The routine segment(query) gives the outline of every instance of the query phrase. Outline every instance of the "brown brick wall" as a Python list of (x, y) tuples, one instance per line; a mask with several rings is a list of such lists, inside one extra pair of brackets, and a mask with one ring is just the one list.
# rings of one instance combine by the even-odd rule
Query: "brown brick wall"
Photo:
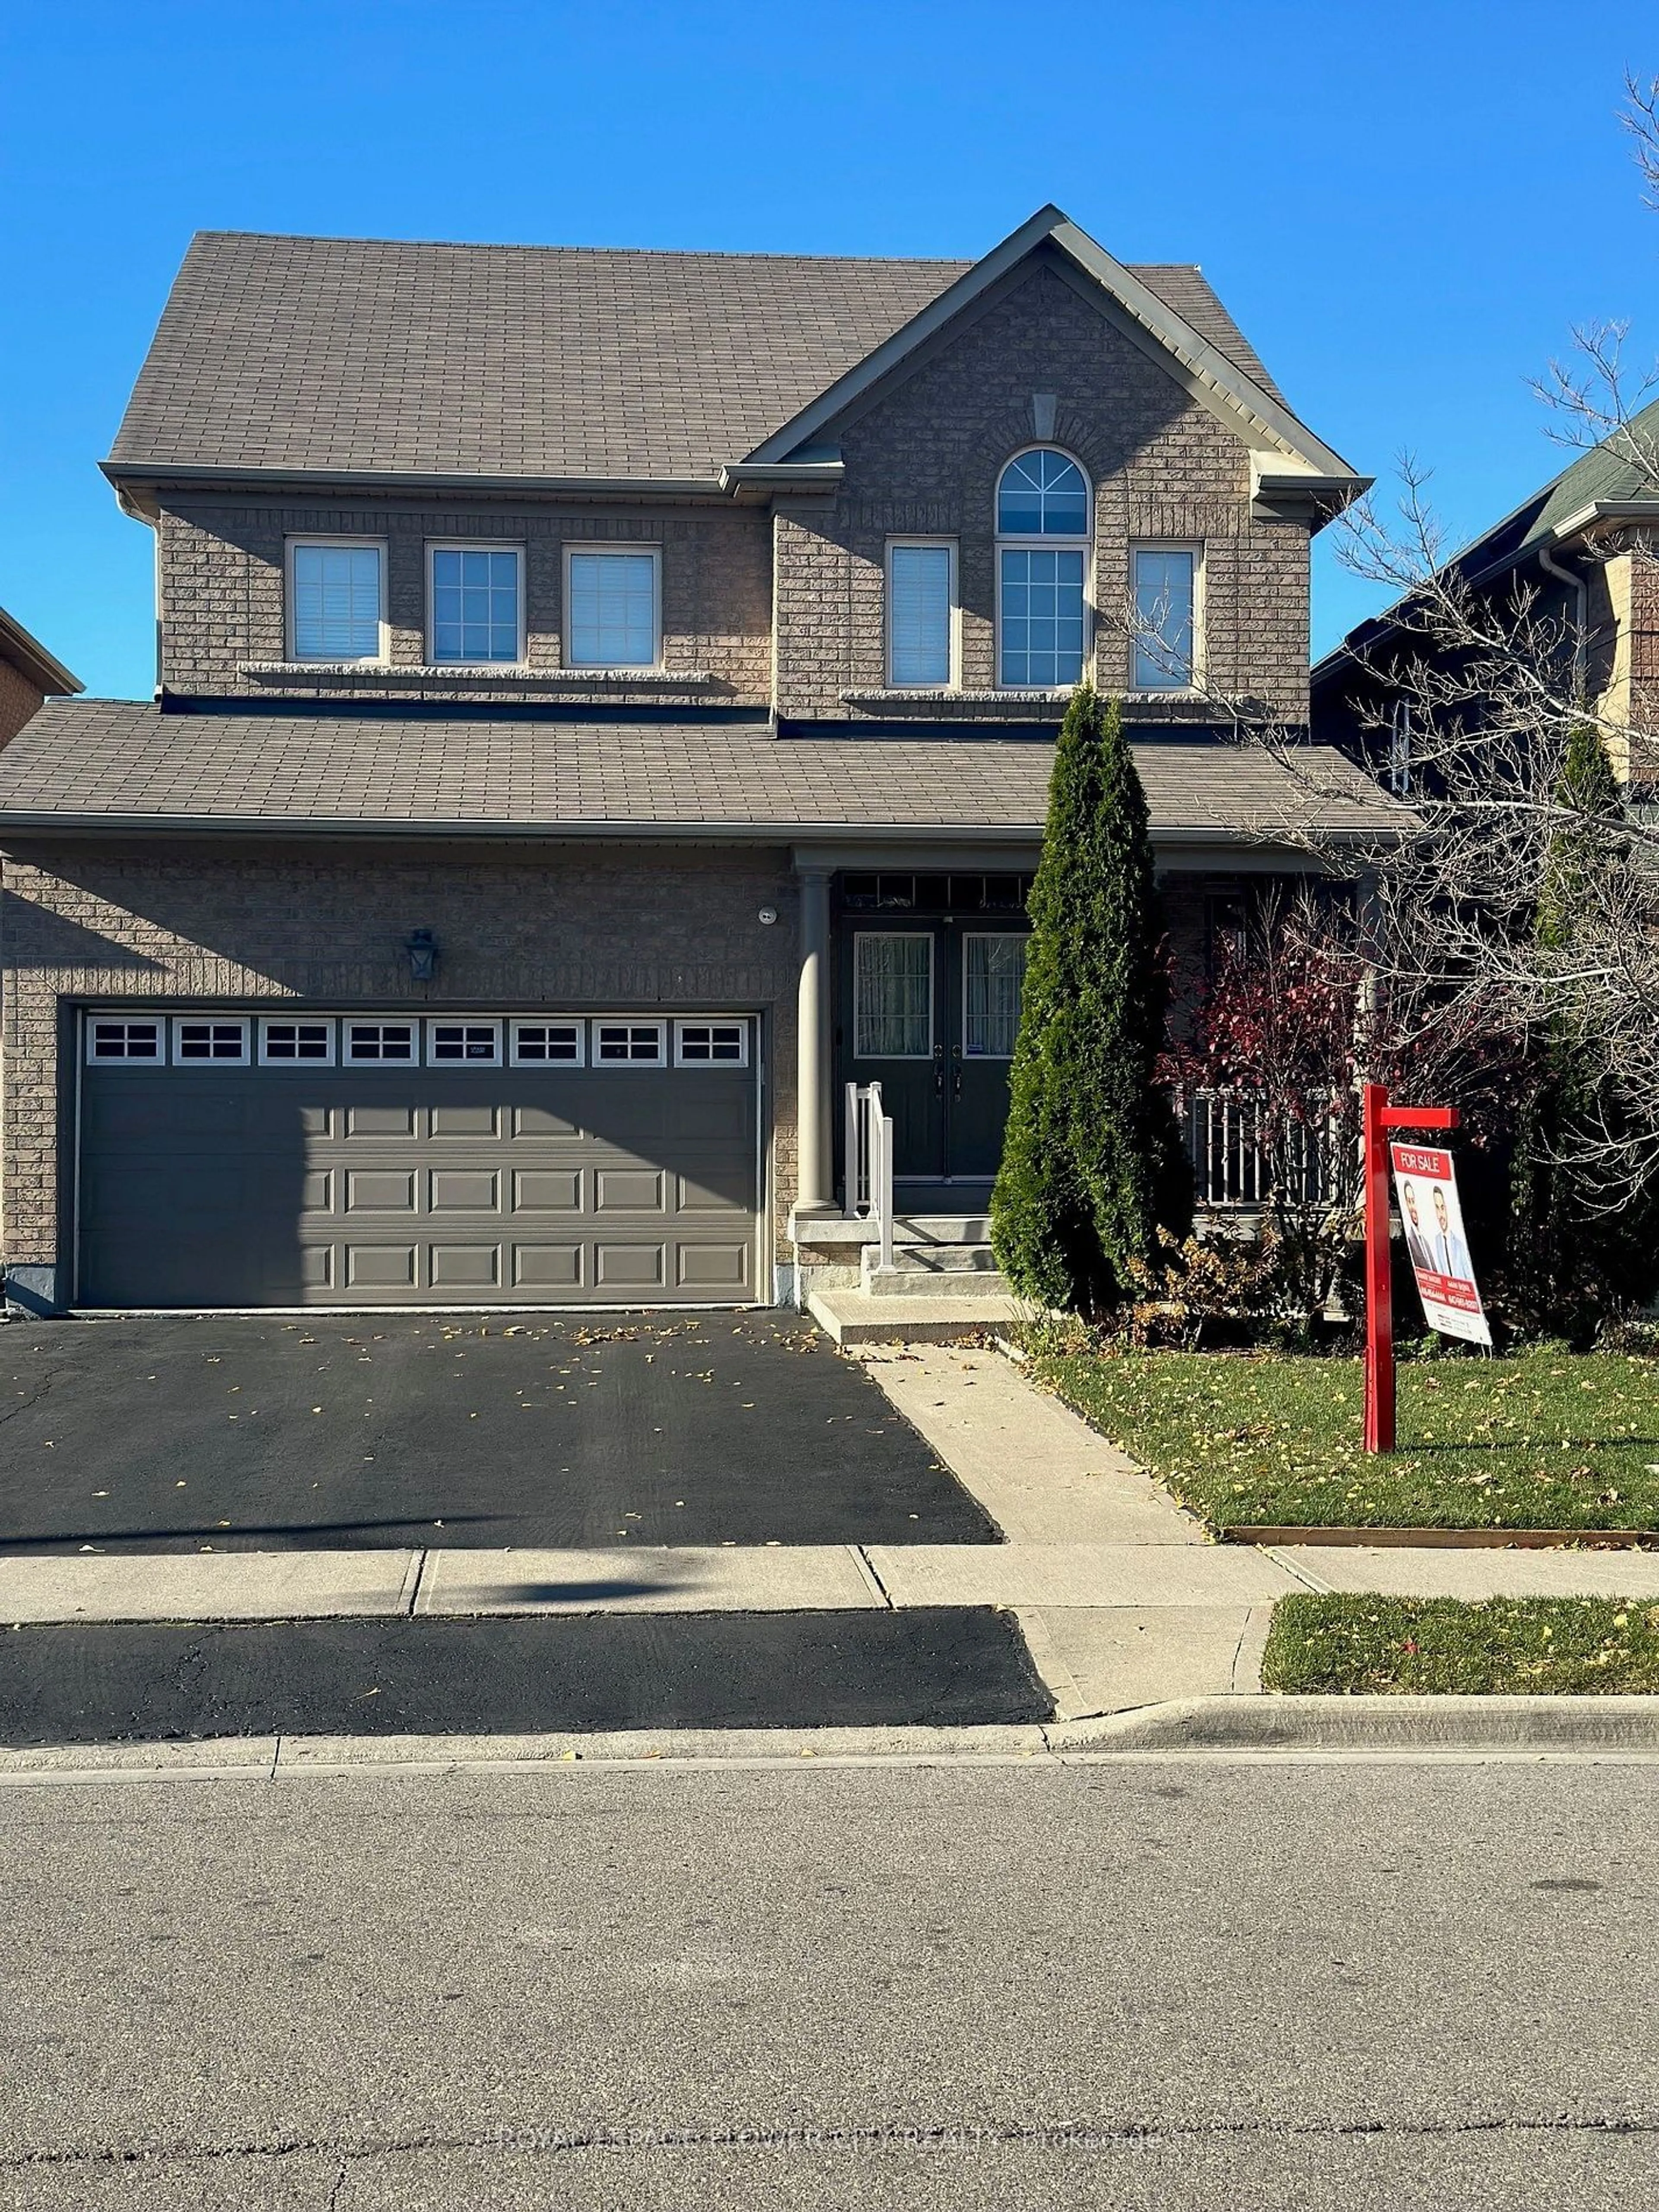
[[(1628, 611), (1630, 690), (1628, 707), (1630, 726), (1634, 732), (1651, 732), (1659, 720), (1659, 541), (1649, 537), (1634, 544), (1631, 552)], [(1639, 746), (1649, 775), (1653, 773), (1652, 746), (1649, 742)]]
[[(1301, 720), (1307, 714), (1309, 538), (1305, 524), (1251, 517), (1247, 447), (1052, 266), (1036, 266), (963, 333), (846, 428), (842, 438), (848, 477), (836, 500), (780, 512), (775, 535), (779, 713), (804, 719), (848, 716), (842, 692), (884, 685), (884, 548), (890, 535), (945, 534), (958, 539), (963, 688), (994, 689), (994, 489), (1010, 454), (1035, 442), (1032, 395), (1051, 393), (1058, 402), (1054, 442), (1077, 455), (1096, 490), (1094, 604), (1103, 611), (1121, 605), (1130, 541), (1139, 538), (1200, 539), (1205, 546), (1205, 625), (1208, 673), (1221, 690), (1261, 697), (1276, 714)], [(1097, 629), (1096, 678), (1103, 689), (1122, 690), (1128, 679), (1127, 641), (1103, 621)]]
[[(770, 550), (765, 515), (751, 508), (625, 515), (542, 510), (439, 510), (387, 505), (227, 503), (177, 501), (161, 519), (161, 577), (164, 629), (163, 682), (174, 692), (214, 696), (277, 692), (283, 696), (339, 695), (341, 684), (259, 681), (240, 673), (246, 663), (285, 660), (284, 544), (291, 535), (359, 535), (386, 539), (392, 662), (414, 667), (425, 659), (426, 548), (429, 541), (499, 542), (524, 547), (527, 659), (532, 669), (557, 670), (562, 664), (563, 548), (571, 544), (637, 542), (660, 547), (664, 668), (706, 673), (715, 681), (678, 694), (658, 683), (640, 688), (639, 697), (764, 705), (770, 695)], [(526, 696), (522, 688), (437, 684), (414, 696), (483, 699)], [(374, 696), (375, 686), (354, 677), (348, 696)], [(635, 696), (608, 685), (600, 695), (610, 701)], [(558, 697), (582, 699), (583, 691), (561, 686)]]
[[(785, 853), (553, 853), (510, 859), (270, 846), (254, 857), (243, 849), (183, 846), (166, 848), (36, 848), (4, 861), (0, 887), (0, 977), (4, 982), (4, 1144), (0, 1154), (0, 1218), (7, 1266), (49, 1267), (68, 1256), (58, 1252), (61, 1104), (71, 1095), (59, 1065), (60, 1009), (65, 1002), (131, 999), (237, 1002), (294, 996), (348, 1006), (549, 1007), (617, 1011), (672, 1005), (763, 1014), (778, 1248), (794, 1183), (796, 893)], [(441, 944), (439, 980), (430, 988), (411, 984), (403, 942), (418, 927), (431, 927)], [(778, 908), (775, 926), (758, 922), (763, 905)]]
[(42, 693), (9, 662), (0, 660), (0, 747), (3, 746), (38, 711), (42, 702)]

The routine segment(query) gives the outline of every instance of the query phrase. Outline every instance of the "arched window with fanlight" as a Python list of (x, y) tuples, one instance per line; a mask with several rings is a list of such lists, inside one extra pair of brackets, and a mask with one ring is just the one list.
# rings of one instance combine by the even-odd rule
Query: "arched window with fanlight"
[(1080, 681), (1088, 646), (1086, 588), (1091, 539), (1091, 488), (1079, 464), (1061, 451), (1043, 446), (1018, 454), (1004, 467), (996, 489), (996, 526), (998, 573), (998, 682), (1011, 689), (1065, 689)]

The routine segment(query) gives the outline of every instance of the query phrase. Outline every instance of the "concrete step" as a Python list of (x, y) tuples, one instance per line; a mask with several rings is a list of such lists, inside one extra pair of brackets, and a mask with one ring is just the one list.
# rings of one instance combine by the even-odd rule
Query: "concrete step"
[(955, 1216), (895, 1215), (894, 1238), (895, 1245), (923, 1246), (988, 1245), (990, 1232), (989, 1216), (980, 1214)]
[(900, 1342), (947, 1343), (1008, 1328), (1017, 1318), (1016, 1301), (1006, 1294), (942, 1297), (872, 1297), (861, 1291), (836, 1289), (810, 1291), (806, 1309), (839, 1346)]
[[(894, 1271), (919, 1275), (927, 1280), (947, 1275), (995, 1273), (996, 1260), (989, 1245), (961, 1243), (932, 1246), (902, 1244), (895, 1240), (892, 1254)], [(878, 1265), (878, 1245), (868, 1244), (862, 1248), (861, 1263), (866, 1272)]]
[(860, 1293), (878, 1301), (894, 1299), (971, 1299), (1008, 1295), (1006, 1282), (994, 1266), (936, 1270), (895, 1266), (891, 1270), (881, 1271), (866, 1247), (860, 1282)]

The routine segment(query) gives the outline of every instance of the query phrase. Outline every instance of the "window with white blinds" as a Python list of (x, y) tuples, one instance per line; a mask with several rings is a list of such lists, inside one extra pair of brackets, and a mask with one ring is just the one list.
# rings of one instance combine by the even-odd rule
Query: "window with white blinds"
[(384, 590), (383, 548), (371, 542), (324, 541), (289, 543), (289, 611), (290, 647), (295, 659), (331, 661), (374, 660), (384, 658)]
[(954, 582), (955, 548), (949, 541), (894, 541), (888, 550), (889, 682), (895, 687), (948, 687), (953, 683)]

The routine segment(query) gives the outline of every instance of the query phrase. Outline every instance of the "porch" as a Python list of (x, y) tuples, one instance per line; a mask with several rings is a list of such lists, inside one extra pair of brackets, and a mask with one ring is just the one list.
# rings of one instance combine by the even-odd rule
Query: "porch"
[[(1014, 1310), (990, 1248), (988, 1208), (1000, 1153), (1029, 933), (1025, 908), (1038, 850), (1029, 836), (1018, 842), (905, 852), (795, 853), (801, 889), (797, 1189), (787, 1226), (794, 1253), (793, 1296), (842, 1340), (899, 1334), (939, 1340), (1008, 1322)], [(1260, 1200), (1246, 1110), (1208, 1097), (1187, 1102), (1187, 1139), (1200, 1208), (1211, 1215), (1246, 1216)], [(1161, 869), (1172, 957), (1181, 972), (1202, 975), (1218, 932), (1231, 926), (1240, 892), (1237, 872), (1218, 873), (1212, 855), (1171, 854)]]

